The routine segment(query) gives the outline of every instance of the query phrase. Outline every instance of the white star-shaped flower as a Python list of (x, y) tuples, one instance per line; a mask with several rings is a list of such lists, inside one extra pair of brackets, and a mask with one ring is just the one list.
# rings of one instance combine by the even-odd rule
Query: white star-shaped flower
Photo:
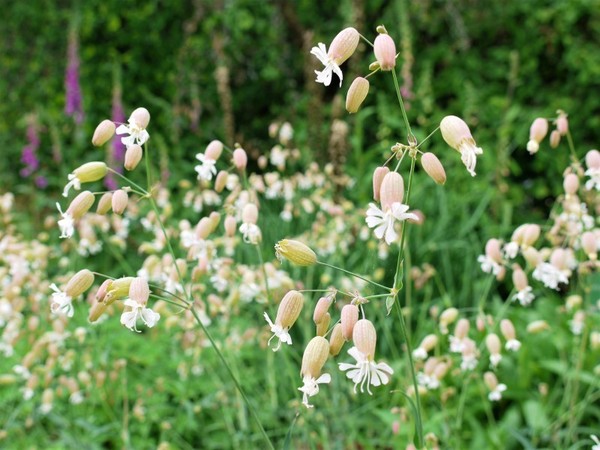
[(491, 401), (497, 401), (501, 400), (502, 396), (502, 392), (506, 391), (507, 387), (505, 384), (501, 383), (497, 385), (495, 389), (491, 391), (488, 395), (488, 399)]
[(395, 220), (400, 222), (408, 219), (419, 220), (418, 216), (413, 213), (408, 213), (409, 206), (395, 201), (385, 213), (373, 203), (369, 203), (369, 207), (366, 214), (366, 222), (369, 228), (374, 228), (374, 233), (377, 238), (380, 239), (384, 238), (385, 242), (389, 245), (398, 239), (398, 235), (394, 228)]
[(133, 145), (136, 144), (141, 146), (147, 142), (150, 136), (149, 135), (145, 128), (141, 128), (135, 121), (132, 117), (128, 119), (128, 125), (122, 124), (115, 130), (116, 135), (127, 134), (130, 136), (122, 137), (121, 142), (128, 148)]
[(215, 166), (216, 161), (210, 158), (206, 157), (203, 153), (199, 153), (195, 157), (203, 164), (195, 166), (195, 170), (198, 174), (198, 179), (210, 181), (215, 174), (216, 176), (217, 170)]
[(250, 223), (243, 223), (238, 230), (242, 233), (244, 242), (253, 244), (257, 244), (261, 238), (261, 233), (260, 229), (256, 224)]
[(591, 190), (593, 189), (600, 190), (600, 169), (594, 168), (588, 168), (590, 169), (586, 170), (585, 175), (590, 177), (590, 179), (586, 182), (585, 186), (586, 190)]
[(519, 350), (521, 346), (521, 342), (516, 339), (511, 339), (507, 341), (505, 347), (507, 350), (515, 352)]
[(590, 435), (590, 438), (594, 441), (595, 445), (593, 446), (592, 446), (591, 450), (600, 450), (600, 442), (599, 438), (595, 435)]
[(61, 208), (59, 203), (57, 201), (56, 205), (58, 210), (62, 217), (63, 218), (57, 222), (60, 228), (61, 233), (60, 238), (71, 238), (74, 233), (74, 220), (71, 214), (67, 212), (63, 212)]
[(310, 53), (316, 56), (325, 67), (322, 71), (314, 70), (317, 77), (316, 82), (324, 84), (326, 86), (330, 86), (332, 79), (332, 74), (334, 73), (340, 78), (340, 87), (342, 86), (343, 74), (337, 63), (327, 53), (326, 45), (322, 43), (318, 43), (318, 46), (313, 47)]
[(120, 320), (121, 324), (133, 331), (140, 332), (136, 327), (137, 320), (139, 318), (150, 328), (156, 325), (156, 324), (160, 318), (160, 314), (155, 312), (152, 310), (132, 299), (129, 298), (124, 301), (124, 306), (131, 308), (129, 311), (125, 310), (122, 314)]
[(526, 286), (525, 288), (513, 295), (512, 300), (518, 300), (519, 302), (522, 306), (526, 306), (530, 305), (535, 298), (535, 296), (532, 292), (532, 288), (530, 286)]
[(49, 286), (54, 292), (52, 295), (51, 305), (51, 310), (53, 314), (61, 315), (65, 315), (68, 317), (73, 317), (74, 313), (74, 309), (72, 303), (72, 298), (62, 291), (53, 283)]
[(560, 283), (569, 284), (568, 276), (566, 271), (562, 271), (553, 265), (549, 263), (540, 263), (535, 269), (532, 274), (533, 278), (537, 280), (542, 282), (546, 287), (557, 290)]
[(367, 393), (371, 394), (370, 385), (377, 386), (384, 385), (388, 383), (393, 372), (393, 369), (385, 363), (376, 363), (368, 358), (354, 346), (348, 350), (348, 354), (356, 360), (356, 364), (344, 363), (339, 363), (340, 370), (347, 371), (346, 376), (354, 382), (354, 391), (356, 394), (356, 389), (359, 383), (361, 392), (364, 392), (364, 386), (366, 382)]
[(319, 384), (328, 384), (331, 380), (331, 376), (328, 374), (322, 374), (319, 378), (315, 379), (309, 375), (303, 376), (303, 386), (297, 389), (303, 393), (303, 398), (302, 402), (304, 406), (308, 408), (312, 408), (314, 406), (308, 403), (308, 398), (318, 394), (319, 390)]
[(63, 195), (64, 197), (68, 197), (68, 193), (71, 187), (72, 187), (76, 190), (80, 190), (81, 188), (81, 182), (78, 177), (74, 174), (72, 173), (68, 175), (68, 182), (65, 186), (64, 190), (63, 191)]
[(478, 261), (481, 266), (481, 270), (487, 273), (491, 273), (496, 276), (501, 272), (502, 266), (498, 262), (486, 255), (478, 255)]
[(274, 324), (271, 320), (265, 311), (264, 317), (270, 326), (271, 331), (273, 334), (268, 342), (269, 345), (273, 338), (277, 337), (279, 341), (278, 342), (275, 348), (273, 348), (273, 351), (278, 351), (280, 347), (282, 342), (290, 345), (292, 344), (292, 340), (287, 328), (283, 328), (280, 324)]

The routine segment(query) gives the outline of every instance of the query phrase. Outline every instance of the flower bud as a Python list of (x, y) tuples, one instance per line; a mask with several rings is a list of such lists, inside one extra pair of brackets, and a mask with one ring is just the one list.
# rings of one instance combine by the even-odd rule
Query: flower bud
[(585, 231), (581, 236), (581, 245), (583, 250), (590, 260), (597, 260), (597, 242), (595, 233), (590, 231)]
[(83, 191), (74, 198), (67, 209), (67, 213), (71, 215), (74, 219), (79, 219), (89, 211), (94, 202), (94, 194), (89, 191)]
[(205, 155), (206, 157), (215, 161), (219, 158), (222, 153), (223, 149), (223, 145), (221, 141), (217, 140), (212, 140), (208, 145), (205, 151)]
[(525, 273), (519, 266), (515, 266), (512, 276), (513, 283), (517, 291), (522, 291), (528, 287), (529, 285), (527, 277)]
[(242, 221), (243, 223), (247, 223), (256, 224), (258, 217), (258, 210), (257, 206), (253, 203), (249, 203), (244, 206), (244, 207), (242, 211)]
[(452, 324), (457, 318), (459, 313), (457, 308), (452, 307), (444, 310), (439, 317), (440, 329), (443, 334), (448, 334), (448, 325)]
[(550, 135), (550, 144), (551, 148), (557, 148), (560, 143), (561, 136), (559, 131), (557, 130), (553, 130)]
[(304, 303), (304, 299), (303, 294), (295, 290), (291, 290), (284, 296), (279, 305), (275, 323), (280, 325), (283, 328), (291, 328), (299, 316)]
[(592, 149), (586, 153), (585, 159), (587, 168), (590, 169), (600, 169), (600, 153), (598, 150)]
[(563, 186), (566, 194), (570, 196), (570, 195), (574, 195), (577, 191), (579, 187), (579, 179), (577, 175), (573, 173), (570, 173), (565, 176), (563, 183)]
[(92, 162), (86, 163), (82, 165), (73, 171), (73, 173), (81, 183), (97, 181), (101, 179), (106, 175), (107, 171), (107, 165), (103, 162)]
[(329, 342), (330, 348), (330, 356), (337, 356), (340, 352), (345, 342), (345, 340), (342, 331), (342, 327), (341, 323), (337, 323), (334, 327), (331, 333)]
[(144, 129), (148, 126), (150, 119), (150, 115), (149, 111), (145, 108), (139, 107), (132, 112), (130, 116), (130, 120), (134, 122), (138, 127)]
[(203, 217), (198, 223), (195, 228), (195, 234), (197, 238), (201, 240), (205, 240), (210, 234), (213, 230), (213, 227), (211, 221), (208, 217)]
[(233, 162), (236, 168), (241, 171), (245, 170), (245, 169), (247, 165), (248, 158), (245, 150), (241, 148), (236, 148), (233, 153)]
[(331, 316), (329, 312), (326, 312), (323, 316), (321, 321), (317, 323), (316, 330), (316, 335), (320, 336), (324, 336), (327, 332), (329, 325), (331, 321)]
[(462, 339), (466, 337), (468, 333), (470, 328), (470, 324), (468, 320), (469, 319), (461, 318), (457, 323), (454, 330), (454, 336), (458, 339)]
[(283, 257), (295, 265), (302, 266), (309, 266), (315, 264), (317, 261), (317, 257), (314, 251), (302, 242), (288, 239), (285, 239), (278, 242), (275, 246), (276, 257), (281, 261)]
[(338, 33), (331, 43), (328, 54), (338, 66), (344, 62), (353, 54), (357, 47), (359, 42), (360, 36), (357, 30), (352, 27), (348, 27)]
[(148, 282), (145, 278), (139, 277), (135, 277), (131, 282), (129, 290), (129, 297), (141, 305), (145, 305), (147, 303), (150, 293)]
[(528, 324), (527, 328), (527, 332), (532, 334), (536, 334), (546, 330), (550, 329), (549, 325), (548, 324), (545, 320), (537, 320)]
[(387, 34), (379, 34), (374, 41), (374, 53), (382, 71), (390, 71), (396, 66), (396, 48), (393, 39)]
[(99, 147), (105, 144), (114, 134), (116, 129), (115, 125), (112, 121), (107, 119), (102, 121), (96, 128), (93, 135), (92, 140), (92, 145)]
[(542, 260), (540, 253), (534, 248), (532, 247), (526, 247), (522, 252), (524, 258), (528, 264), (528, 265), (532, 267), (536, 267)]
[(77, 273), (70, 279), (65, 288), (65, 292), (69, 297), (74, 298), (80, 295), (86, 291), (90, 288), (94, 281), (94, 276), (92, 272), (87, 269), (83, 269)]
[(458, 117), (453, 115), (449, 115), (444, 117), (440, 123), (440, 129), (443, 138), (446, 143), (455, 150), (459, 150), (459, 148), (464, 141), (470, 141), (474, 142), (472, 135), (468, 126), (465, 121)]
[(528, 224), (523, 228), (522, 241), (522, 246), (532, 246), (536, 242), (540, 235), (541, 229), (539, 225), (535, 224)]
[(214, 189), (217, 193), (221, 193), (225, 187), (227, 183), (228, 177), (229, 175), (227, 171), (221, 170), (217, 175), (215, 182)]
[(561, 270), (568, 270), (568, 260), (569, 254), (565, 249), (559, 248), (555, 248), (552, 252), (550, 258), (550, 263), (557, 268)]
[(501, 351), (501, 343), (499, 338), (496, 334), (492, 333), (491, 333), (486, 336), (486, 346), (489, 352), (493, 355), (499, 354)]
[(233, 237), (235, 234), (237, 227), (237, 223), (234, 216), (229, 215), (225, 218), (224, 225), (225, 229), (225, 233), (227, 237)]
[(374, 200), (379, 201), (380, 197), (381, 186), (384, 178), (390, 171), (388, 167), (384, 166), (381, 166), (376, 168), (373, 174), (373, 196)]
[(542, 117), (535, 119), (530, 128), (530, 139), (527, 145), (527, 150), (532, 154), (536, 153), (539, 148), (539, 143), (543, 140), (546, 135), (548, 131), (548, 121)]
[(341, 315), (342, 335), (347, 342), (352, 339), (354, 327), (358, 320), (359, 314), (359, 310), (357, 306), (352, 304), (348, 304), (343, 307), (341, 311)]
[(419, 348), (423, 349), (427, 352), (431, 351), (437, 344), (438, 342), (438, 338), (437, 336), (433, 334), (428, 334), (430, 335), (425, 336), (421, 342), (419, 346)]
[(209, 218), (211, 225), (211, 233), (216, 230), (220, 222), (221, 218), (221, 214), (215, 211), (214, 211), (209, 214)]
[(494, 238), (492, 238), (487, 241), (485, 248), (485, 254), (490, 258), (496, 262), (501, 263), (502, 259), (501, 244), (499, 240)]
[(362, 319), (357, 321), (353, 329), (352, 339), (355, 346), (361, 353), (363, 353), (368, 360), (373, 360), (375, 352), (377, 338), (376, 331), (371, 321), (366, 319)]
[[(97, 302), (94, 302), (90, 309), (88, 317), (88, 322), (92, 323), (96, 322), (104, 313), (107, 310), (108, 306), (106, 303), (99, 301), (95, 301)], [(111, 280), (107, 280), (105, 281), (109, 281)]]
[(313, 313), (313, 320), (315, 324), (319, 324), (323, 319), (333, 301), (333, 297), (331, 296), (322, 297), (318, 300)]
[(484, 373), (484, 381), (489, 390), (493, 391), (497, 388), (498, 384), (498, 381), (496, 375), (492, 372), (489, 371)]
[(556, 121), (556, 125), (557, 129), (561, 136), (567, 135), (569, 127), (568, 126), (568, 122), (567, 115), (564, 113), (560, 113)]
[(437, 157), (433, 153), (427, 152), (422, 155), (421, 160), (421, 164), (426, 173), (433, 179), (435, 183), (442, 185), (446, 183), (446, 176), (445, 171), (441, 163)]
[(384, 212), (390, 209), (393, 203), (402, 203), (404, 192), (404, 185), (402, 177), (398, 172), (390, 172), (384, 176), (381, 186), (380, 195), (380, 203)]
[(98, 203), (96, 211), (98, 215), (99, 214), (103, 215), (105, 214), (111, 209), (112, 205), (112, 199), (113, 193), (111, 192), (105, 192), (101, 197)]
[(123, 277), (118, 279), (105, 281), (99, 290), (96, 295), (96, 299), (110, 305), (115, 300), (127, 297), (129, 294), (131, 284), (134, 278), (132, 277)]
[(365, 99), (368, 94), (370, 85), (368, 79), (361, 77), (357, 77), (352, 83), (348, 91), (346, 98), (346, 110), (350, 113), (356, 113)]
[(131, 171), (135, 169), (141, 160), (143, 154), (142, 147), (137, 144), (133, 144), (127, 148), (125, 155), (124, 162), (124, 166), (126, 170)]
[(303, 355), (301, 369), (301, 375), (304, 377), (309, 376), (315, 379), (318, 379), (321, 373), (322, 368), (328, 358), (330, 349), (328, 341), (324, 338), (320, 336), (314, 336), (308, 344)]
[(126, 191), (122, 189), (114, 191), (111, 201), (113, 212), (120, 215), (124, 212), (128, 204), (128, 195)]

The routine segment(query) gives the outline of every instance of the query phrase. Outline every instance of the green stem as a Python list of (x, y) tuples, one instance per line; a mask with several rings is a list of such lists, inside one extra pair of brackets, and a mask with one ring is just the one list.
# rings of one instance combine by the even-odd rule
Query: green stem
[(139, 190), (142, 196), (149, 196), (149, 193), (143, 188), (134, 182), (117, 171), (114, 170), (110, 168), (107, 170), (116, 175)]
[(270, 291), (268, 280), (268, 277), (263, 259), (262, 253), (260, 247), (257, 245), (255, 245), (262, 271), (264, 279), (264, 282), (267, 296), (267, 300), (269, 303), (272, 297)]
[(262, 434), (269, 448), (274, 450), (274, 447), (261, 422), (254, 407), (252, 405), (250, 401), (227, 361), (222, 353), (219, 349), (211, 334), (202, 322), (193, 305), (190, 310), (203, 332), (207, 337), (229, 375), (236, 387), (238, 391), (242, 396)]
[(388, 287), (380, 284), (361, 276), (357, 274), (339, 267), (320, 261), (317, 261), (318, 264), (332, 268), (343, 272), (353, 276), (364, 281), (374, 285), (382, 289), (389, 291), (391, 289)]
[(571, 157), (574, 163), (578, 163), (580, 161), (577, 157), (574, 145), (570, 131), (567, 131), (567, 139), (569, 147), (571, 153)]
[(440, 128), (439, 126), (433, 131), (425, 138), (418, 144), (416, 148), (418, 148), (435, 134)]
[(416, 139), (413, 134), (411, 128), (401, 94), (397, 76), (396, 71), (392, 70), (393, 79), (396, 92), (399, 103), (407, 130), (407, 141), (409, 145), (416, 145)]

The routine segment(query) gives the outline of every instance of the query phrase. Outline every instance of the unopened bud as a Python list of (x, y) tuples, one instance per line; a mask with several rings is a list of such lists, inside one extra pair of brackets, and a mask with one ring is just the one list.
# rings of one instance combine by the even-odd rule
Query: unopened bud
[(544, 118), (536, 118), (533, 122), (530, 128), (530, 139), (538, 143), (539, 144), (543, 140), (546, 135), (548, 131), (548, 121)]
[(90, 288), (94, 281), (94, 276), (92, 272), (87, 269), (83, 269), (77, 273), (70, 279), (65, 288), (65, 292), (69, 297), (74, 298), (80, 295), (86, 291)]
[(569, 129), (567, 115), (563, 113), (560, 113), (556, 121), (556, 125), (557, 129), (561, 136), (563, 136), (567, 134)]
[(295, 265), (304, 266), (309, 266), (315, 264), (317, 261), (317, 257), (314, 251), (309, 247), (300, 241), (285, 239), (278, 242), (275, 246), (276, 257), (281, 261), (283, 257)]
[(101, 122), (96, 128), (93, 135), (92, 140), (92, 144), (98, 147), (104, 145), (114, 135), (116, 128), (114, 123), (110, 120), (106, 119)]
[(454, 330), (454, 336), (458, 339), (462, 339), (466, 337), (468, 333), (470, 328), (470, 324), (468, 320), (464, 318), (461, 318), (457, 323)]
[(326, 312), (323, 316), (320, 322), (317, 323), (316, 330), (316, 335), (320, 336), (324, 336), (327, 332), (329, 325), (331, 321), (331, 316), (329, 312)]
[(496, 375), (492, 372), (489, 371), (484, 373), (484, 381), (489, 390), (493, 391), (497, 388), (498, 384), (498, 381)]
[(308, 344), (303, 355), (301, 369), (301, 375), (304, 377), (309, 376), (315, 379), (319, 378), (323, 366), (327, 360), (329, 355), (329, 344), (327, 340), (320, 336), (314, 336)]
[(299, 316), (304, 303), (304, 298), (301, 292), (291, 290), (284, 296), (279, 305), (275, 323), (279, 325), (283, 328), (291, 328)]
[(402, 177), (398, 172), (390, 172), (384, 176), (381, 186), (380, 195), (380, 203), (384, 212), (390, 209), (393, 203), (402, 203), (404, 192), (404, 185)]
[(390, 71), (396, 66), (396, 48), (393, 39), (387, 34), (379, 34), (374, 41), (374, 53), (382, 71)]
[(430, 335), (425, 336), (421, 342), (419, 346), (419, 348), (423, 349), (427, 352), (431, 351), (437, 344), (438, 342), (438, 338), (437, 336), (433, 334), (428, 334)]
[(364, 319), (356, 321), (353, 331), (352, 339), (355, 346), (367, 359), (372, 361), (374, 357), (377, 338), (376, 331), (371, 321)]
[(587, 168), (590, 169), (600, 169), (600, 153), (598, 150), (592, 149), (586, 153), (585, 159)]
[(439, 318), (440, 328), (443, 334), (448, 333), (448, 325), (452, 324), (458, 317), (459, 312), (457, 308), (452, 307), (444, 310), (441, 314)]
[(500, 328), (502, 333), (504, 337), (507, 341), (514, 340), (516, 337), (516, 333), (515, 328), (512, 322), (508, 319), (503, 319), (500, 323)]
[(225, 229), (225, 233), (227, 237), (233, 237), (235, 234), (237, 227), (237, 223), (234, 216), (229, 215), (225, 218), (224, 225)]
[(585, 231), (581, 236), (581, 244), (582, 248), (589, 259), (593, 260), (597, 260), (597, 251), (598, 247), (595, 233), (590, 231)]
[(139, 277), (135, 277), (131, 282), (129, 292), (129, 297), (141, 305), (145, 305), (147, 303), (150, 293), (148, 282), (145, 278)]
[(113, 196), (112, 192), (105, 192), (101, 197), (98, 203), (96, 211), (98, 215), (99, 214), (103, 215), (105, 214), (111, 209), (112, 205), (112, 196)]
[(524, 271), (520, 267), (516, 266), (513, 271), (512, 278), (514, 286), (517, 291), (522, 291), (528, 287), (529, 285), (527, 277)]
[(549, 139), (551, 148), (557, 148), (560, 143), (561, 137), (560, 132), (557, 130), (553, 130), (550, 135)]
[(444, 169), (441, 163), (437, 157), (433, 153), (427, 152), (422, 155), (421, 160), (421, 164), (426, 173), (433, 179), (435, 183), (442, 185), (446, 183), (446, 174)]
[(331, 333), (329, 342), (330, 346), (330, 356), (337, 356), (340, 352), (345, 342), (345, 340), (342, 331), (342, 327), (341, 323), (337, 323), (334, 327)]
[(380, 201), (380, 196), (381, 186), (384, 178), (390, 171), (388, 167), (384, 166), (381, 166), (376, 168), (373, 174), (373, 197), (375, 201)]
[(130, 171), (135, 169), (141, 160), (143, 155), (142, 146), (134, 144), (127, 148), (125, 155), (124, 162), (124, 166), (126, 170)]
[(77, 178), (81, 183), (97, 181), (103, 178), (106, 174), (108, 169), (106, 163), (97, 161), (93, 162), (85, 163), (73, 171), (73, 173)]
[(526, 247), (522, 252), (524, 258), (530, 267), (536, 267), (540, 263), (542, 259), (540, 254), (535, 248), (531, 247)]
[(344, 339), (349, 342), (352, 339), (354, 327), (358, 320), (359, 314), (359, 310), (357, 306), (352, 304), (347, 304), (342, 308), (341, 315), (342, 334)]
[(67, 209), (67, 213), (71, 215), (74, 219), (79, 219), (89, 211), (94, 202), (94, 194), (89, 191), (83, 191), (75, 197)]
[(541, 233), (541, 229), (539, 225), (535, 224), (528, 224), (523, 228), (522, 241), (523, 246), (532, 246), (536, 242), (539, 237)]
[(493, 355), (499, 354), (501, 351), (501, 343), (499, 338), (496, 334), (492, 333), (491, 333), (486, 336), (486, 346), (489, 352)]
[(143, 107), (139, 107), (132, 112), (130, 116), (130, 120), (131, 120), (141, 128), (144, 129), (148, 126), (150, 119), (150, 114), (147, 109)]
[(243, 223), (247, 223), (256, 224), (258, 217), (258, 210), (257, 206), (253, 203), (249, 203), (244, 206), (244, 207), (242, 211), (242, 221)]
[(356, 113), (365, 99), (368, 94), (369, 90), (369, 81), (365, 78), (361, 77), (357, 77), (352, 83), (348, 91), (346, 98), (346, 110), (350, 113)]
[(315, 307), (313, 314), (313, 320), (315, 324), (319, 324), (323, 319), (333, 301), (333, 296), (327, 296), (325, 297), (321, 297), (318, 301)]
[(120, 215), (124, 212), (128, 204), (128, 195), (126, 191), (122, 189), (114, 191), (111, 201), (113, 212)]
[(528, 324), (527, 328), (527, 332), (532, 334), (536, 334), (549, 329), (550, 328), (548, 324), (545, 320), (537, 320)]
[(215, 182), (214, 188), (217, 193), (221, 193), (225, 187), (227, 183), (228, 177), (229, 175), (227, 171), (221, 170), (217, 175)]
[(247, 163), (248, 159), (247, 154), (245, 150), (241, 148), (236, 148), (233, 153), (233, 162), (236, 168), (241, 171), (245, 170)]
[(566, 194), (569, 195), (574, 195), (577, 191), (579, 187), (579, 179), (577, 175), (573, 173), (570, 173), (565, 176), (563, 183), (563, 186)]

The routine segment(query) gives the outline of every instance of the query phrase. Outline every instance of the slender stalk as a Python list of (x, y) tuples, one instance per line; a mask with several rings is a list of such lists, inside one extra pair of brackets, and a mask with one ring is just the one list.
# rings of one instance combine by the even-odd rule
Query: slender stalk
[(267, 296), (267, 300), (269, 303), (272, 297), (270, 291), (268, 280), (268, 277), (263, 259), (261, 250), (259, 246), (255, 244), (255, 246), (261, 267), (264, 279), (264, 282)]
[(407, 130), (407, 140), (409, 145), (416, 145), (416, 139), (412, 133), (411, 127), (408, 118), (401, 94), (397, 76), (396, 71), (392, 70), (393, 79), (396, 92), (399, 103)]
[(418, 148), (435, 134), (440, 128), (439, 126), (433, 131), (425, 138), (418, 144), (416, 148)]
[(388, 287), (380, 284), (361, 276), (357, 274), (339, 267), (320, 261), (317, 261), (318, 264), (332, 268), (343, 272), (353, 276), (364, 281), (376, 286), (382, 289), (389, 291), (391, 289)]

